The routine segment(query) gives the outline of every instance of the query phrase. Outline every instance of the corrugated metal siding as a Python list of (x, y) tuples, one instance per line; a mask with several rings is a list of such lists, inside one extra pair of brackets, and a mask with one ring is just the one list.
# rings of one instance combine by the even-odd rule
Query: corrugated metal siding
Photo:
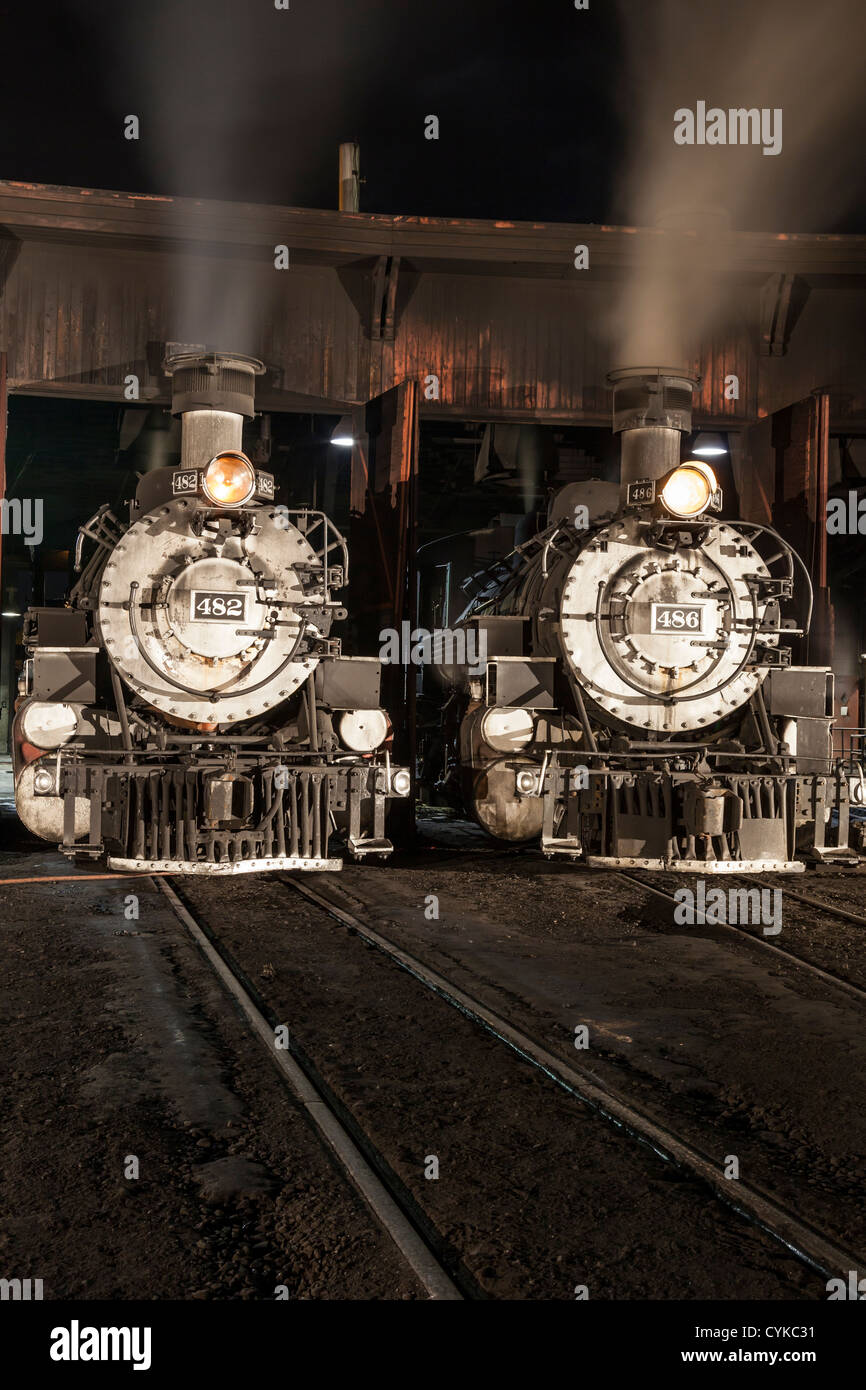
[[(578, 284), (549, 280), (439, 274), (423, 278), (402, 319), (397, 338), (396, 358), (398, 377), (440, 376), (442, 405), (483, 413), (524, 412), (562, 417), (608, 420), (611, 398), (604, 378), (615, 363), (607, 330), (616, 286), (610, 282)], [(741, 420), (755, 415), (756, 401), (757, 306), (751, 295), (734, 296), (730, 330), (710, 337), (694, 348), (692, 366), (703, 378), (697, 411), (704, 416)], [(732, 375), (739, 378), (739, 399), (725, 400), (725, 377)]]
[(604, 377), (611, 362), (602, 334), (610, 292), (603, 285), (583, 286), (541, 279), (436, 274), (423, 277), (398, 327), (395, 359), (398, 378), (439, 375), (442, 405), (484, 413), (499, 411), (565, 415), (604, 415), (608, 409)]
[[(142, 397), (166, 397), (166, 381), (158, 370), (161, 345), (170, 340), (199, 342), (260, 356), (277, 374), (261, 388), (270, 409), (291, 406), (289, 392), (310, 402), (362, 402), (399, 381), (437, 374), (442, 390), (438, 409), (475, 417), (527, 417), (607, 422), (611, 402), (604, 376), (614, 363), (607, 332), (617, 279), (586, 281), (503, 274), (407, 271), (408, 301), (398, 314), (394, 343), (369, 342), (364, 325), (373, 280), (357, 271), (351, 294), (335, 267), (293, 262), (290, 271), (274, 271), (272, 247), (242, 255), (209, 254), (203, 250), (125, 249), (110, 239), (99, 247), (44, 240), (24, 240), (0, 301), (0, 346), (8, 350), (10, 390), (55, 390), (120, 399), (125, 375), (133, 372), (140, 378)], [(695, 345), (691, 365), (704, 379), (695, 412), (700, 419), (743, 422), (827, 386), (833, 392), (834, 424), (866, 415), (866, 292), (814, 289), (783, 359), (760, 358), (760, 286), (731, 290), (728, 327)], [(739, 400), (725, 400), (724, 381), (733, 374), (739, 378)]]
[(27, 242), (23, 247), (0, 300), (0, 340), (9, 347), (11, 389), (68, 386), (121, 389), (127, 373), (138, 374), (142, 386), (165, 394), (165, 378), (156, 370), (159, 346), (167, 341), (199, 341), (255, 355), (283, 371), (282, 389), (315, 397), (353, 399), (358, 385), (358, 318), (333, 269), (298, 265), (284, 272), (274, 271), (272, 256), (258, 265), (236, 258), (195, 256), (181, 258), (167, 254), (65, 246), (44, 242)]
[(0, 309), (0, 332), (8, 348), (13, 389), (48, 384), (122, 387), (124, 375), (135, 371), (144, 382), (147, 374), (146, 343), (164, 334), (166, 294), (166, 257), (114, 252), (98, 256), (91, 250), (44, 243), (26, 243), (8, 280)]

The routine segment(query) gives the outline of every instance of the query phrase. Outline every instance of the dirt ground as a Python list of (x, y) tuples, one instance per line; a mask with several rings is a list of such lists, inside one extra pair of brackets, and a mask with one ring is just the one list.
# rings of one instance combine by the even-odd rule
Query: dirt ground
[[(706, 1189), (608, 1125), (357, 937), (275, 879), (257, 883), (183, 882), (183, 895), (261, 992), (275, 1016), (288, 1022), (297, 1046), (310, 1057), (330, 1090), (386, 1158), (413, 1202), (429, 1219), (484, 1296), (498, 1298), (572, 1298), (579, 1283), (598, 1298), (822, 1297), (824, 1285), (753, 1228), (720, 1205)], [(316, 881), (329, 891), (364, 888), (380, 917), (389, 916), (400, 895), (379, 870), (364, 868)], [(412, 866), (397, 872), (414, 904), (425, 902), (426, 872)], [(521, 936), (514, 969), (522, 974), (527, 954)], [(537, 1037), (546, 1032), (535, 1012), (529, 1020)], [(478, 919), (473, 916), (469, 943), (478, 945)], [(438, 1162), (438, 1176), (430, 1180), (430, 1157)], [(570, 967), (560, 954), (560, 975)]]
[[(599, 1077), (718, 1160), (737, 1155), (742, 1177), (774, 1195), (847, 1248), (866, 1249), (862, 1186), (866, 1173), (866, 1120), (863, 1103), (866, 1028), (862, 1003), (785, 960), (711, 925), (677, 926), (670, 905), (610, 875), (533, 856), (427, 846), (390, 872), (384, 896), (363, 867), (349, 867), (328, 886), (336, 901), (372, 913), (383, 931), (572, 1061), (574, 1028), (587, 1024), (591, 1046), (584, 1059)], [(866, 988), (866, 930), (834, 920), (785, 898), (785, 877), (766, 882), (783, 890), (783, 927), (772, 941)], [(866, 872), (821, 870), (787, 885), (866, 914)], [(672, 875), (653, 880), (669, 890), (693, 881)], [(437, 898), (438, 919), (429, 920), (425, 905), (430, 894)]]
[[(0, 887), (0, 1047), (5, 1062), (0, 1118), (0, 1276), (43, 1280), (44, 1298), (131, 1299), (273, 1298), (278, 1285), (293, 1299), (398, 1299), (424, 1296), (392, 1242), (330, 1159), (302, 1110), (288, 1095), (271, 1063), (152, 881), (118, 880)], [(62, 856), (18, 842), (8, 820), (0, 876), (69, 873)], [(129, 918), (131, 893), (138, 897), (138, 918)]]
[[(0, 886), (0, 1040), (6, 1064), (0, 1114), (0, 1275), (43, 1279), (46, 1298), (273, 1298), (276, 1286), (301, 1299), (416, 1299), (424, 1296), (395, 1247), (331, 1159), (152, 880), (117, 879)], [(272, 1021), (287, 1023), (295, 1050), (400, 1189), (417, 1222), (471, 1295), (499, 1299), (573, 1299), (578, 1285), (600, 1299), (824, 1299), (824, 1281), (662, 1158), (617, 1131), (278, 879), (260, 876), (234, 881), (178, 880), (184, 899), (246, 976)], [(383, 930), (572, 1062), (576, 1061), (719, 1161), (736, 1154), (742, 1177), (776, 1196), (849, 1249), (866, 1246), (861, 1195), (866, 1169), (862, 1096), (866, 1037), (859, 1003), (793, 966), (713, 927), (676, 927), (664, 904), (609, 876), (473, 844), (457, 835), (453, 844), (423, 845), (386, 867), (359, 865), (312, 881), (334, 901), (371, 915)], [(866, 982), (866, 943), (856, 927), (814, 920), (790, 903), (780, 942), (853, 979)], [(5, 802), (0, 879), (70, 873), (66, 860), (27, 838), (9, 815)], [(866, 906), (866, 874), (798, 887)], [(589, 1051), (574, 1053), (575, 1027), (589, 1027)]]

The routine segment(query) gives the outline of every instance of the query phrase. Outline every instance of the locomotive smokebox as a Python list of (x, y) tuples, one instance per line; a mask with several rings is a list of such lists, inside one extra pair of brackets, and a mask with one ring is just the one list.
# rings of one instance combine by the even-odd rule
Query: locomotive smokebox
[(265, 372), (264, 364), (253, 358), (216, 352), (203, 352), (177, 354), (166, 359), (164, 369), (172, 378), (171, 414), (182, 418), (181, 468), (203, 468), (218, 452), (242, 449), (243, 421), (254, 417), (255, 377)]
[(613, 389), (613, 431), (621, 435), (621, 483), (623, 487), (634, 481), (660, 478), (680, 463), (681, 435), (691, 431), (692, 395), (700, 380), (670, 368), (653, 367), (619, 369), (610, 373), (607, 378)]

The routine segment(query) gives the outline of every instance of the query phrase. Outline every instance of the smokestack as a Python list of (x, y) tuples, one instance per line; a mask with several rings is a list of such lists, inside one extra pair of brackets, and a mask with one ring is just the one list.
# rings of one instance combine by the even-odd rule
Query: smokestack
[(339, 201), (338, 206), (340, 211), (359, 212), (360, 174), (360, 145), (354, 142), (347, 142), (339, 145)]
[(613, 389), (613, 432), (621, 434), (621, 482), (622, 486), (640, 479), (658, 479), (680, 462), (681, 435), (691, 431), (692, 395), (700, 380), (671, 368), (652, 367), (619, 369), (610, 373), (607, 378)]
[(164, 369), (172, 378), (171, 413), (182, 419), (181, 468), (202, 468), (220, 451), (241, 449), (244, 420), (254, 417), (255, 377), (265, 372), (264, 364), (253, 358), (216, 352), (191, 352), (174, 355), (165, 360)]

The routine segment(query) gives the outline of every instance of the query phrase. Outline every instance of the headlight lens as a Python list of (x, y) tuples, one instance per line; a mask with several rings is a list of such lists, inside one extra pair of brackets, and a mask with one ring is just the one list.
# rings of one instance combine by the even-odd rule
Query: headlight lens
[(519, 794), (526, 795), (534, 795), (539, 793), (539, 773), (529, 770), (519, 770), (516, 776), (516, 787)]
[(339, 735), (346, 747), (356, 752), (369, 752), (380, 746), (388, 735), (388, 720), (382, 709), (359, 709), (344, 712), (340, 717), (338, 724)]
[(244, 454), (236, 452), (223, 452), (214, 457), (205, 469), (202, 486), (206, 497), (218, 506), (239, 506), (246, 502), (255, 492), (255, 470)]
[(670, 474), (660, 496), (667, 510), (675, 515), (686, 517), (697, 516), (707, 508), (717, 488), (717, 482), (711, 467), (699, 460), (689, 460), (678, 467)]
[(483, 715), (480, 728), (481, 736), (486, 743), (495, 750), (504, 753), (513, 752), (526, 746), (532, 739), (534, 731), (534, 719), (531, 712), (521, 707), (491, 707)]
[(43, 767), (35, 770), (33, 777), (33, 789), (35, 794), (42, 795), (52, 794), (55, 790), (55, 781), (53, 772), (47, 768)]
[(398, 769), (392, 773), (391, 780), (391, 793), (401, 796), (405, 796), (409, 794), (411, 787), (411, 776), (408, 769)]
[(59, 747), (73, 737), (77, 730), (78, 722), (76, 711), (69, 704), (34, 701), (26, 706), (21, 715), (21, 729), (24, 739), (33, 746), (45, 750), (51, 750)]

